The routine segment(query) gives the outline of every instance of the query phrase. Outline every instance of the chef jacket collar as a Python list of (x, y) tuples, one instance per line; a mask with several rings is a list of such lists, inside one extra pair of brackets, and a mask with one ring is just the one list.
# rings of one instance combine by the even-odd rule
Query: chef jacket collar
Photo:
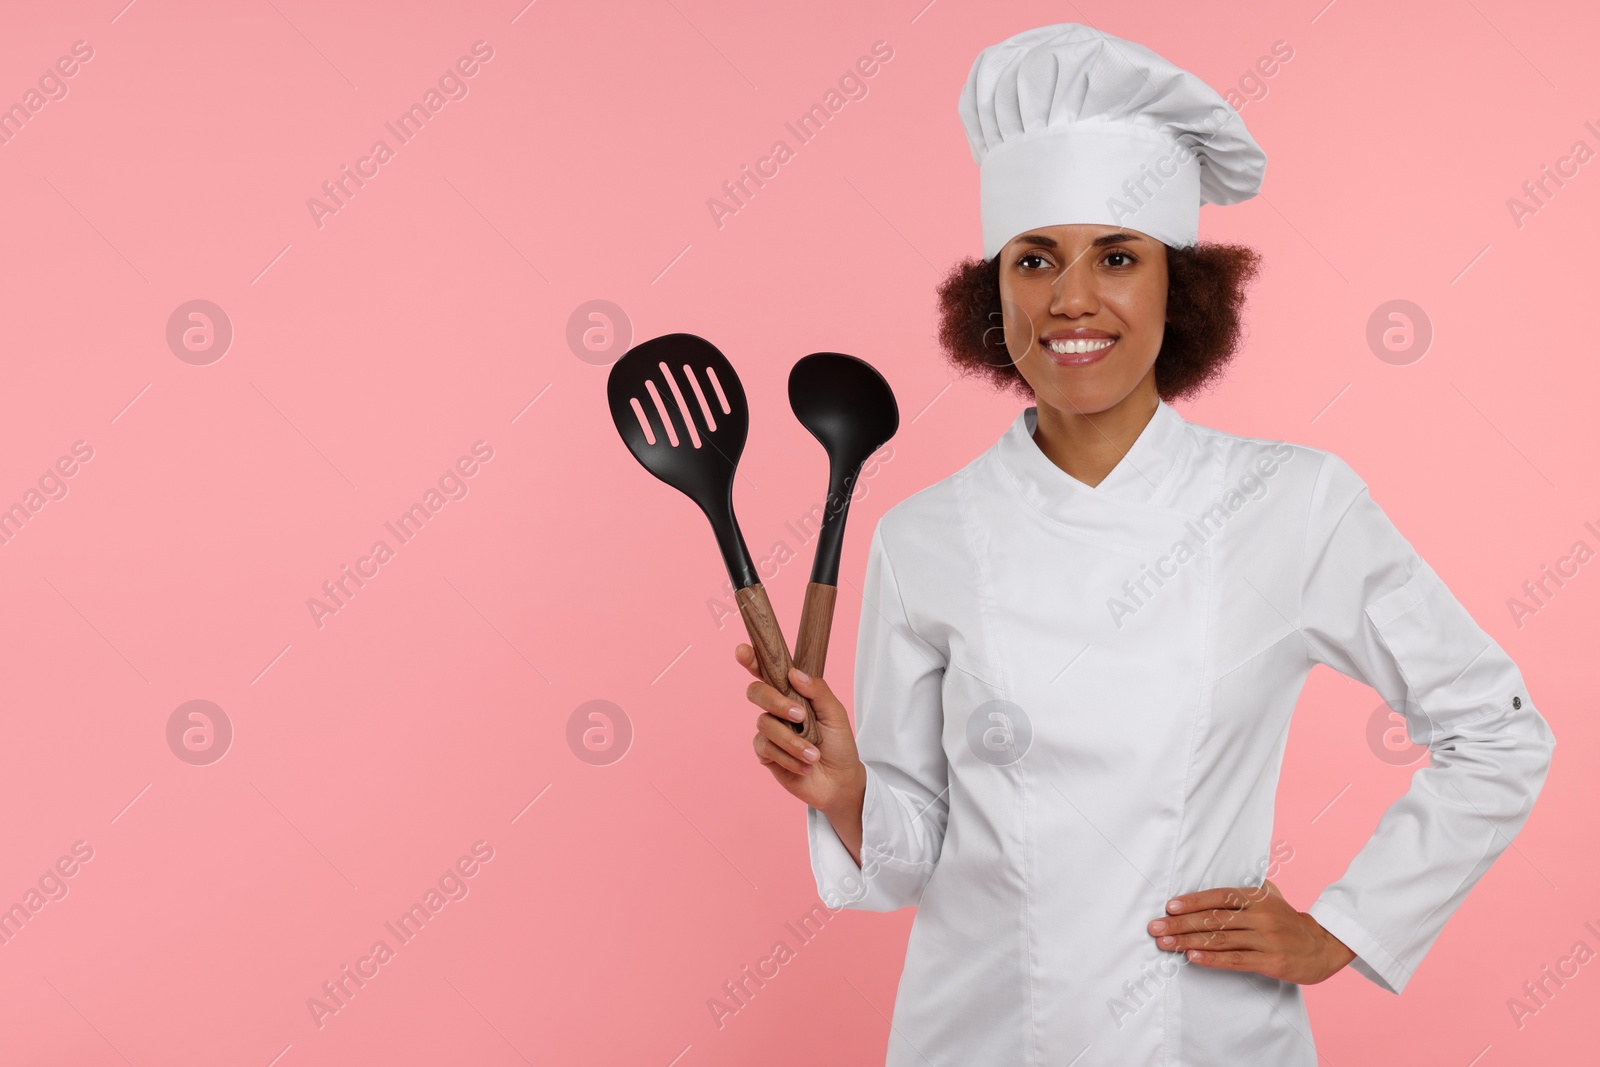
[(1163, 399), (1131, 448), (1099, 484), (1091, 487), (1070, 475), (1044, 454), (1032, 437), (1037, 425), (1038, 406), (1030, 406), (1021, 411), (996, 445), (998, 457), (1024, 496), (1043, 512), (1064, 521), (1073, 521), (1092, 502), (1115, 500), (1136, 504), (1165, 505), (1174, 491), (1173, 475), (1185, 453), (1194, 445), (1185, 419)]

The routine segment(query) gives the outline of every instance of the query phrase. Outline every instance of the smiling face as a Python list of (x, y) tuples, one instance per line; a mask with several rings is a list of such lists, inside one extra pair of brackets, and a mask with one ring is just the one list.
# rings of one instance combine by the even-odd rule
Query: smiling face
[(1164, 336), (1168, 282), (1166, 248), (1161, 242), (1137, 231), (1101, 224), (1069, 224), (1030, 229), (1009, 241), (998, 254), (1000, 293), (1006, 346), (1013, 363), (1034, 394), (1038, 405), (1055, 408), (1065, 415), (1098, 413), (1114, 407), (1136, 393), (1148, 393), (1151, 409), (1156, 395), (1154, 365)]

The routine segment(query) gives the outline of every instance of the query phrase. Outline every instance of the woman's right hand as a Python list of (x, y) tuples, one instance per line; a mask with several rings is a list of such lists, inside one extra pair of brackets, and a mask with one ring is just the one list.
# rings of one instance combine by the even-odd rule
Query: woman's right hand
[(865, 767), (859, 758), (848, 714), (823, 678), (809, 678), (793, 667), (789, 683), (811, 703), (822, 736), (813, 759), (806, 756), (809, 743), (789, 725), (796, 720), (789, 712), (792, 702), (762, 679), (753, 648), (747, 642), (736, 645), (735, 658), (757, 679), (746, 689), (747, 699), (762, 709), (757, 719), (753, 747), (760, 762), (768, 767), (775, 779), (794, 796), (827, 815), (836, 827), (842, 822), (859, 826), (866, 781)]

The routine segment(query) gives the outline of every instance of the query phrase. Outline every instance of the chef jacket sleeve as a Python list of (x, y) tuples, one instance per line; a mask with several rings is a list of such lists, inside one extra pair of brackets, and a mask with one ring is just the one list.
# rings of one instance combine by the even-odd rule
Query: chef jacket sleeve
[(1524, 823), (1545, 779), (1555, 740), (1531, 699), (1517, 665), (1480, 627), (1370, 497), (1366, 484), (1337, 456), (1325, 452), (1312, 496), (1302, 570), (1301, 630), (1315, 660), (1373, 687), (1405, 720), (1411, 740), (1430, 749), (1431, 765), (1414, 772), (1408, 791), (1390, 806), (1340, 879), (1325, 888), (1308, 913), (1357, 955), (1351, 966), (1379, 986), (1399, 994), (1449, 917)]
[(808, 835), (812, 867), (821, 901), (828, 907), (889, 911), (917, 903), (938, 859), (948, 816), (948, 766), (942, 746), (943, 711), (942, 682), (947, 655), (913, 630), (886, 547), (881, 520), (871, 541), (865, 573), (855, 669), (854, 697), (858, 752), (866, 768), (861, 865), (857, 865), (824, 814), (808, 805)]

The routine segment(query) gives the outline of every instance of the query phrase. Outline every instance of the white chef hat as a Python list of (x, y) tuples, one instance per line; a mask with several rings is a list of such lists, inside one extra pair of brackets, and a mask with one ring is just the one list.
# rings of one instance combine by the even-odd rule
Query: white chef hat
[(983, 257), (992, 258), (1010, 239), (1034, 227), (1080, 223), (1128, 226), (1174, 247), (1196, 244), (1200, 203), (1233, 204), (1250, 198), (1259, 191), (1267, 159), (1235, 110), (1206, 83), (1144, 47), (1080, 24), (1066, 23), (1032, 28), (982, 50), (975, 60), (959, 99), (959, 112), (975, 162), (979, 164)]

